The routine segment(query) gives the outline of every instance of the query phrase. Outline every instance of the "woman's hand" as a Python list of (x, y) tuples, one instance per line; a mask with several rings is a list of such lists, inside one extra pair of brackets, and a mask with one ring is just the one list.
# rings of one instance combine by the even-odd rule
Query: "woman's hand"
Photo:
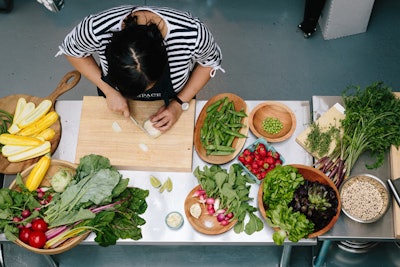
[(122, 115), (127, 118), (130, 116), (130, 112), (128, 102), (128, 100), (124, 97), (117, 91), (116, 90), (112, 90), (111, 92), (110, 90), (106, 96), (106, 101), (109, 109), (112, 111)]
[(162, 132), (166, 132), (168, 130), (177, 122), (183, 111), (182, 110), (181, 106), (178, 102), (174, 101), (171, 101), (168, 107), (162, 106), (157, 112), (157, 113), (150, 118), (152, 123), (154, 123), (153, 126)]

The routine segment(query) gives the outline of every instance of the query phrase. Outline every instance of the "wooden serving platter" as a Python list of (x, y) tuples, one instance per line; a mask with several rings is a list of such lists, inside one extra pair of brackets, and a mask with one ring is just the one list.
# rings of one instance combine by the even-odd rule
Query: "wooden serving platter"
[[(195, 114), (195, 100), (191, 100), (189, 110), (183, 112), (181, 116), (174, 126), (169, 130), (156, 139), (152, 138), (145, 133), (128, 118), (110, 111), (107, 106), (105, 98), (97, 96), (85, 96), (83, 99), (77, 146), (75, 158), (75, 162), (78, 163), (80, 158), (89, 154), (97, 154), (109, 158), (112, 165), (120, 169), (128, 170), (151, 171), (192, 172), (193, 146), (193, 137)], [(158, 110), (164, 103), (164, 101), (136, 101), (130, 100), (131, 115), (141, 124)], [(112, 128), (115, 123), (120, 127), (121, 131), (117, 132)]]
[[(234, 159), (239, 153), (243, 147), (246, 141), (246, 138), (240, 138), (236, 137), (232, 143), (232, 147), (236, 149), (232, 154), (223, 156), (207, 155), (206, 150), (203, 146), (201, 142), (201, 129), (207, 116), (207, 108), (218, 100), (228, 97), (229, 100), (234, 102), (235, 110), (239, 111), (243, 109), (246, 114), (248, 114), (248, 108), (246, 103), (243, 99), (238, 96), (234, 94), (228, 93), (222, 93), (224, 94), (219, 94), (209, 99), (202, 109), (200, 113), (195, 126), (194, 139), (194, 144), (196, 151), (201, 159), (209, 163), (214, 164), (224, 164)], [(239, 132), (244, 135), (247, 135), (249, 130), (249, 121), (248, 117), (244, 117), (241, 123), (245, 125)]]
[(195, 230), (201, 233), (209, 235), (216, 235), (224, 233), (232, 229), (237, 222), (237, 220), (231, 221), (228, 225), (224, 226), (220, 224), (217, 220), (216, 216), (212, 215), (209, 215), (207, 211), (206, 204), (200, 204), (202, 211), (200, 216), (198, 219), (194, 217), (190, 214), (190, 208), (193, 204), (198, 203), (198, 198), (193, 196), (194, 193), (202, 187), (199, 185), (192, 189), (192, 190), (187, 196), (185, 200), (184, 208), (185, 210), (185, 214), (189, 222)]
[[(36, 106), (45, 99), (51, 100), (53, 104), (51, 110), (54, 110), (56, 99), (60, 96), (74, 87), (79, 81), (81, 77), (79, 71), (71, 71), (64, 76), (61, 80), (57, 87), (48, 97), (42, 98), (36, 96), (23, 94), (16, 94), (10, 95), (0, 99), (0, 109), (4, 110), (12, 114), (14, 114), (16, 106), (18, 99), (22, 97), (26, 99), (27, 102), (33, 102)], [(0, 173), (7, 174), (15, 174), (20, 172), (38, 161), (39, 157), (15, 163), (9, 162), (0, 152)], [(57, 149), (61, 136), (61, 124), (59, 119), (51, 126), (55, 131), (56, 135), (51, 141), (51, 154)]]

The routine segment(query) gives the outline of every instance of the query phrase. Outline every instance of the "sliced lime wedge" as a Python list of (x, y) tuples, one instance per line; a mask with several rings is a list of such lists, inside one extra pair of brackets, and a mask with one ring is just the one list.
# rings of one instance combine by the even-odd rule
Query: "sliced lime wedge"
[(159, 188), (161, 185), (161, 183), (159, 179), (152, 175), (150, 177), (150, 181), (151, 185), (155, 188)]

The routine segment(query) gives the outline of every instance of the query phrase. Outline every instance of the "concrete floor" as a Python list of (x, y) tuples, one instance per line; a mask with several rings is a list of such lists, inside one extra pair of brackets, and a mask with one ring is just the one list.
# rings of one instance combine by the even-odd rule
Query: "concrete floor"
[[(225, 74), (220, 73), (198, 94), (198, 99), (207, 99), (218, 93), (231, 92), (249, 100), (311, 100), (312, 95), (340, 95), (348, 85), (364, 86), (380, 80), (395, 89), (400, 89), (399, 63), (400, 59), (400, 19), (398, 13), (400, 2), (395, 0), (376, 0), (371, 16), (367, 32), (332, 40), (324, 40), (319, 29), (311, 39), (304, 39), (297, 27), (303, 16), (304, 1), (292, 0), (269, 1), (261, 0), (246, 1), (232, 0), (151, 0), (147, 1), (97, 0), (65, 0), (65, 6), (59, 13), (52, 13), (33, 0), (14, 0), (14, 9), (9, 13), (0, 15), (0, 98), (12, 94), (28, 94), (43, 97), (49, 95), (63, 76), (73, 68), (63, 57), (54, 57), (63, 38), (83, 16), (120, 4), (131, 3), (142, 5), (161, 5), (189, 11), (203, 20), (212, 31), (223, 52)], [(101, 266), (205, 266), (277, 266), (280, 258), (281, 247), (200, 246), (174, 247), (124, 246), (105, 248), (94, 246), (79, 246), (70, 251), (54, 257), (59, 263), (59, 267)], [(399, 248), (393, 243), (381, 243), (368, 253), (356, 254), (342, 251), (333, 243), (324, 266), (400, 266)], [(11, 243), (3, 246), (6, 266), (46, 266), (44, 258), (21, 249)], [(294, 247), (290, 266), (311, 266), (312, 258), (318, 248)], [(85, 95), (96, 95), (95, 87), (83, 78), (76, 88), (60, 97), (64, 100), (80, 100)], [(355, 17), (361, 10), (354, 10)]]

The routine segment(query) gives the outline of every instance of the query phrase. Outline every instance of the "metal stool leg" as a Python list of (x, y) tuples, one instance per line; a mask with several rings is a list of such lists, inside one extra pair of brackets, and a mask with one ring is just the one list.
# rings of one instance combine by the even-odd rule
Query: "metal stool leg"
[(324, 242), (323, 240), (322, 246), (317, 256), (313, 258), (313, 267), (321, 267), (324, 262), (325, 262), (326, 256), (328, 252), (331, 242), (331, 240), (325, 240)]

